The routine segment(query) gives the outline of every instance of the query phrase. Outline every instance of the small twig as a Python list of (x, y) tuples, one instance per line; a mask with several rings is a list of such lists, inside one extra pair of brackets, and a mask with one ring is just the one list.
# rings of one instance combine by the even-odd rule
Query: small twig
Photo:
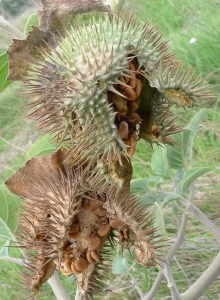
[(4, 142), (9, 144), (11, 146), (18, 149), (19, 150), (25, 153), (26, 153), (28, 152), (23, 149), (15, 145), (1, 137), (0, 138), (0, 139), (4, 141)]
[(22, 40), (25, 39), (26, 36), (19, 30), (6, 21), (3, 17), (0, 17), (0, 28), (8, 33), (14, 37), (14, 38)]
[(139, 294), (141, 299), (142, 300), (144, 296), (144, 295), (142, 291), (142, 290), (138, 284), (136, 280), (132, 275), (132, 274), (128, 272), (128, 274), (131, 278), (132, 280), (132, 284)]

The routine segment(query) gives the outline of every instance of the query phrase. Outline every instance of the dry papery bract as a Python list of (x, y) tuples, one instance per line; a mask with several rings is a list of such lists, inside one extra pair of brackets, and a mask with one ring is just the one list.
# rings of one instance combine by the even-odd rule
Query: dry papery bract
[[(176, 145), (176, 141), (169, 136), (183, 130), (175, 123), (176, 118), (171, 112), (171, 105), (189, 108), (197, 102), (212, 96), (201, 77), (194, 78), (194, 72), (189, 68), (184, 71), (182, 62), (177, 61), (174, 54), (168, 52), (168, 42), (161, 40), (162, 32), (149, 22), (143, 23), (132, 14), (124, 13), (113, 14), (101, 1), (48, 1), (43, 1), (43, 10), (39, 12), (40, 26), (32, 28), (25, 41), (14, 40), (8, 51), (9, 57), (9, 80), (23, 80), (26, 90), (25, 94), (30, 100), (27, 105), (29, 117), (37, 121), (39, 129), (43, 129), (57, 144), (57, 151), (47, 156), (33, 158), (6, 181), (7, 187), (14, 193), (23, 198), (19, 220), (18, 246), (25, 250), (25, 266), (27, 270), (23, 275), (24, 285), (34, 296), (42, 285), (53, 273), (56, 267), (66, 276), (75, 274), (82, 299), (87, 299), (101, 292), (105, 272), (111, 260), (111, 254), (115, 243), (120, 243), (122, 247), (127, 249), (134, 248), (137, 262), (144, 266), (160, 260), (160, 242), (152, 223), (151, 215), (139, 202), (136, 196), (130, 196), (130, 181), (132, 177), (132, 169), (130, 158), (134, 155), (137, 141), (141, 138), (150, 143)], [(91, 14), (92, 10), (100, 12), (98, 18)], [(81, 23), (81, 13), (85, 16), (86, 23)]]
[(117, 240), (122, 247), (128, 249), (134, 247), (138, 262), (145, 266), (150, 260), (154, 261), (161, 258), (156, 254), (158, 245), (154, 244), (155, 230), (152, 226), (151, 216), (147, 210), (140, 205), (136, 196), (130, 196), (127, 183), (119, 190), (113, 185), (109, 185), (104, 188), (105, 180), (94, 185), (94, 177), (91, 178), (92, 171), (88, 169), (87, 164), (79, 166), (71, 167), (65, 162), (65, 151), (59, 150), (55, 153), (42, 157), (35, 157), (30, 160), (5, 182), (10, 191), (24, 199), (21, 204), (19, 220), (18, 242), (17, 246), (25, 251), (24, 265), (27, 271), (23, 273), (23, 280), (25, 288), (31, 291), (33, 297), (41, 286), (53, 273), (56, 265), (65, 276), (75, 275), (82, 296), (86, 299), (87, 295), (98, 294), (101, 289), (101, 284), (104, 278), (104, 271), (108, 266), (114, 246)]

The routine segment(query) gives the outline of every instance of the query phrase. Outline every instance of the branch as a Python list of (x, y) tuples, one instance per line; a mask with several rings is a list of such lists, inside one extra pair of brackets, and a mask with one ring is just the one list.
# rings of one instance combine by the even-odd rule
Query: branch
[(190, 288), (181, 295), (184, 299), (191, 300), (195, 300), (199, 299), (202, 294), (208, 289), (209, 285), (213, 283), (213, 282), (220, 274), (220, 251), (214, 260), (211, 264), (206, 270), (196, 281)]
[(14, 38), (22, 40), (25, 39), (26, 36), (19, 30), (6, 21), (3, 17), (0, 17), (0, 28), (2, 29), (14, 37)]
[(69, 298), (61, 282), (57, 271), (55, 271), (53, 275), (48, 281), (55, 295), (57, 300), (69, 300)]

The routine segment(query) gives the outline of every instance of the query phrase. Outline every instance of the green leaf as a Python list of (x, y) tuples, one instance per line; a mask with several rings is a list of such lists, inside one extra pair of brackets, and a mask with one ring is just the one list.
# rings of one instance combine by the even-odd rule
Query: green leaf
[(195, 133), (197, 130), (199, 125), (207, 114), (208, 113), (208, 109), (204, 108), (203, 108), (197, 112), (190, 122), (186, 127), (188, 129)]
[(193, 149), (193, 143), (194, 137), (199, 125), (207, 114), (208, 113), (208, 109), (204, 108), (202, 109), (196, 113), (196, 114), (192, 119), (190, 123), (185, 127), (190, 130), (191, 130), (191, 134), (189, 138), (187, 152), (188, 150), (189, 156), (192, 153)]
[(127, 272), (128, 266), (127, 267), (127, 262), (125, 258), (121, 256), (117, 256), (113, 259), (112, 266), (112, 270), (114, 274), (119, 274)]
[(204, 174), (208, 172), (212, 171), (212, 169), (207, 167), (203, 167), (201, 168), (197, 167), (188, 171), (184, 174), (183, 178), (179, 183), (177, 189), (178, 187), (178, 191), (181, 195), (185, 195), (188, 191), (189, 186), (199, 177)]
[(135, 193), (142, 194), (140, 193), (144, 192), (149, 189), (149, 185), (147, 179), (145, 178), (138, 178), (140, 179), (135, 179), (131, 181), (131, 183), (130, 187), (131, 193)]
[(152, 205), (156, 203), (154, 202), (162, 202), (163, 200), (163, 195), (160, 193), (158, 193), (153, 191), (150, 191), (146, 192), (142, 197), (141, 195), (140, 202), (143, 204), (147, 206), (151, 206)]
[(183, 132), (173, 135), (174, 140), (180, 144), (180, 146), (176, 146), (170, 147), (172, 146), (167, 146), (167, 154), (169, 166), (172, 169), (181, 169), (179, 168), (183, 167), (183, 160), (187, 157), (189, 156), (188, 149), (190, 137), (192, 133), (190, 130), (186, 129)]
[(10, 241), (7, 240), (4, 245), (0, 251), (0, 256), (9, 256), (8, 248), (10, 244)]
[(27, 160), (29, 160), (35, 156), (43, 156), (51, 153), (56, 150), (56, 144), (51, 142), (52, 136), (48, 134), (40, 138), (31, 146), (26, 155)]
[[(152, 212), (152, 216), (153, 222), (152, 227), (157, 228), (157, 232), (156, 234), (161, 236), (155, 239), (155, 241), (159, 240), (164, 237), (165, 240), (167, 238), (166, 233), (164, 221), (163, 214), (161, 207), (158, 203), (159, 202), (155, 202), (154, 208)], [(155, 244), (158, 246), (163, 246), (167, 245), (167, 243), (166, 241), (162, 241), (158, 243)]]
[(178, 194), (174, 195), (169, 195), (167, 196), (163, 199), (162, 208), (164, 207), (169, 203), (174, 201), (181, 200), (182, 198), (182, 196)]
[(14, 239), (14, 236), (10, 229), (2, 218), (0, 216), (0, 240), (5, 240), (5, 241)]
[(158, 175), (165, 176), (169, 176), (170, 173), (168, 160), (167, 153), (167, 147), (162, 147), (156, 146), (158, 147), (154, 147), (154, 151), (152, 155), (151, 162), (151, 167), (154, 172)]
[(27, 35), (28, 32), (32, 29), (31, 26), (33, 25), (38, 26), (39, 24), (38, 14), (36, 13), (34, 14), (33, 14), (30, 16), (29, 17), (25, 26), (24, 34)]
[(0, 218), (6, 223), (8, 228), (13, 231), (16, 229), (17, 225), (16, 212), (17, 214), (20, 198), (11, 193), (4, 185), (0, 185)]
[(12, 81), (7, 80), (6, 77), (7, 79), (8, 69), (8, 57), (6, 51), (5, 52), (1, 51), (0, 58), (0, 92), (2, 92)]

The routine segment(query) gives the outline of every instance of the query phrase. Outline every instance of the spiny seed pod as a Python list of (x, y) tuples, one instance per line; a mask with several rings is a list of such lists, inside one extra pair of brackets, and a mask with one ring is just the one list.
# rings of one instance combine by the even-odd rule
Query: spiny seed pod
[[(168, 108), (165, 115), (157, 110), (165, 103), (191, 107), (198, 100), (213, 96), (207, 90), (207, 86), (200, 86), (203, 80), (199, 78), (193, 79), (193, 74), (190, 69), (182, 72), (182, 63), (174, 61), (174, 55), (168, 52), (167, 42), (161, 42), (162, 33), (149, 23), (144, 24), (136, 19), (133, 15), (118, 14), (110, 20), (108, 16), (100, 17), (99, 22), (92, 18), (89, 20), (89, 24), (67, 29), (64, 36), (56, 34), (38, 48), (38, 58), (26, 62), (26, 73), (22, 76), (28, 89), (27, 94), (34, 100), (27, 105), (31, 111), (29, 116), (39, 121), (39, 128), (46, 128), (48, 133), (53, 133), (58, 144), (65, 142), (68, 146), (74, 162), (82, 158), (87, 159), (92, 163), (98, 156), (109, 161), (116, 155), (120, 161), (122, 155), (127, 156), (126, 146), (121, 139), (121, 127), (118, 135), (117, 120), (122, 116), (127, 117), (127, 122), (133, 123), (133, 130), (136, 131), (136, 125), (142, 119), (139, 136), (150, 142), (173, 144), (167, 137), (181, 130), (173, 125), (174, 120), (168, 126), (166, 120), (171, 118)], [(140, 98), (140, 105), (137, 112), (140, 116), (133, 120), (127, 114), (129, 103)], [(72, 146), (78, 143), (82, 136), (87, 140), (83, 145), (88, 145), (86, 149), (79, 145), (73, 150)], [(154, 125), (162, 126), (162, 130), (155, 135), (150, 128)], [(135, 145), (130, 145), (129, 157), (133, 155)], [(152, 120), (145, 124), (145, 119)], [(76, 152), (82, 154), (76, 156)], [(129, 129), (129, 134), (133, 133)]]

